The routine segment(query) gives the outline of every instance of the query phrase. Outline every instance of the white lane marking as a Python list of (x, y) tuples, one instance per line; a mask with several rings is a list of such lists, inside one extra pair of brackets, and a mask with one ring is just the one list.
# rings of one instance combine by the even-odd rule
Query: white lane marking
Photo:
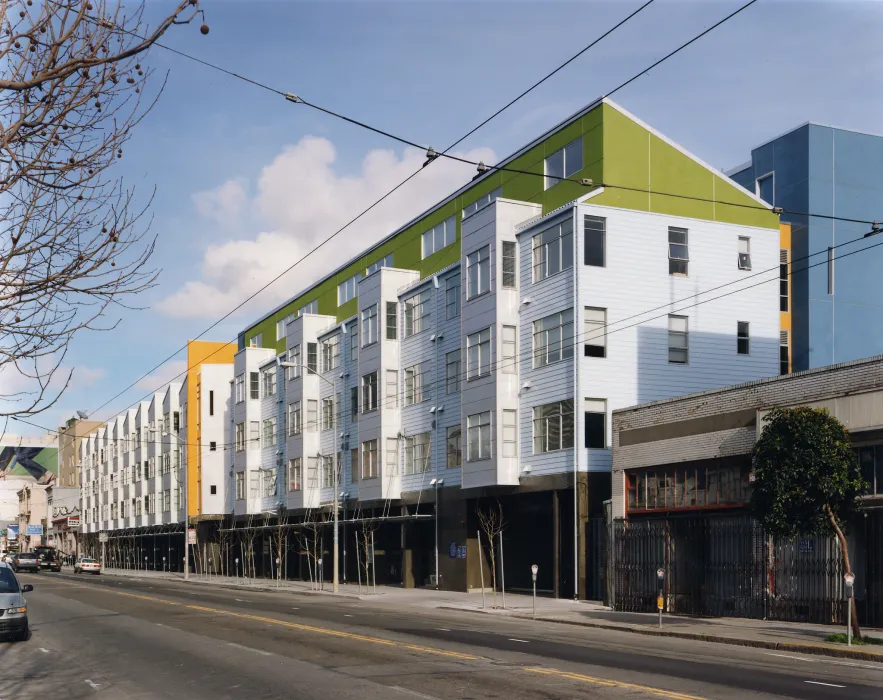
[(97, 690), (100, 688), (100, 684), (97, 684), (93, 682), (93, 681), (89, 679), (85, 679), (85, 683), (87, 683), (93, 690)]
[(435, 697), (430, 695), (420, 693), (403, 687), (397, 686), (389, 686), (391, 689), (417, 697), (422, 698), (425, 700), (439, 700)]
[(270, 652), (265, 651), (241, 645), (233, 642), (229, 642), (228, 645), (233, 647), (267, 656), (271, 656), (275, 655)]
[(443, 631), (447, 632), (452, 631), (448, 628), (435, 628), (439, 631)]
[(344, 614), (344, 617), (353, 617), (353, 615), (349, 614)]
[(50, 653), (49, 650), (41, 647), (39, 650), (44, 653)]
[(513, 638), (509, 638), (509, 641), (512, 641), (522, 643), (530, 643), (528, 642), (530, 641), (521, 639)]
[(236, 598), (233, 600), (236, 600), (238, 602), (250, 602), (249, 600), (245, 599), (240, 599)]
[(853, 667), (883, 671), (883, 667), (879, 665), (873, 665), (827, 659), (813, 658), (813, 659), (777, 653), (765, 652), (766, 655), (795, 660), (816, 663), (818, 662)]
[(298, 610), (301, 608), (297, 607), (292, 607), (293, 610)]
[(839, 688), (846, 688), (846, 685), (841, 685), (821, 682), (811, 681), (804, 681), (805, 683), (818, 685)]

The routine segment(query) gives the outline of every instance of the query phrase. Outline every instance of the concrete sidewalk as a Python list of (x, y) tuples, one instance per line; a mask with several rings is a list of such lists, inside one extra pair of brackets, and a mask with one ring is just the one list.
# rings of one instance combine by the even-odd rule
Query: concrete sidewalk
[[(845, 626), (821, 625), (740, 618), (705, 618), (665, 615), (660, 630), (657, 614), (616, 612), (596, 603), (538, 597), (536, 601), (536, 620), (617, 631), (769, 649), (779, 652), (821, 654), (883, 663), (883, 645), (848, 646), (823, 641), (828, 634), (845, 632)], [(341, 584), (337, 594), (332, 593), (329, 580), (319, 589), (308, 581), (284, 581), (191, 575), (189, 580), (192, 584), (251, 590), (278, 591), (334, 597), (341, 597), (379, 604), (418, 609), (455, 610), (480, 614), (499, 615), (523, 619), (534, 619), (534, 602), (531, 596), (508, 593), (504, 596), (497, 592), (495, 608), (493, 594), (487, 591), (483, 599), (480, 592), (465, 593), (421, 588), (407, 589), (389, 586), (377, 586), (376, 593), (366, 587), (351, 583)], [(183, 581), (183, 573), (108, 569), (104, 571), (106, 575)], [(883, 629), (863, 629), (864, 636), (883, 639)]]

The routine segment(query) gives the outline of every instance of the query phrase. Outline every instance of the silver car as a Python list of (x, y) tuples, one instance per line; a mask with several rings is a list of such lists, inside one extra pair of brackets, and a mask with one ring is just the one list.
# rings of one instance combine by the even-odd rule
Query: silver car
[(12, 568), (16, 573), (22, 571), (39, 572), (39, 561), (36, 554), (32, 552), (20, 552), (15, 555), (12, 564)]
[(26, 601), (22, 593), (33, 591), (33, 586), (29, 584), (20, 586), (15, 574), (9, 565), (0, 562), (0, 635), (10, 635), (19, 641), (26, 641), (29, 636), (29, 630)]

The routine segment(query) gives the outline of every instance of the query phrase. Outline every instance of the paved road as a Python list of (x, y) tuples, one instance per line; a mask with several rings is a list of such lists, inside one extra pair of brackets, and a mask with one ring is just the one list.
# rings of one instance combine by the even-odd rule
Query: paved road
[(172, 698), (202, 700), (257, 698), (400, 700), (583, 698), (615, 699), (652, 698), (839, 698), (880, 700), (883, 686), (883, 664), (821, 658), (623, 633), (444, 610), (413, 609), (370, 602), (300, 594), (217, 589), (182, 582), (76, 577), (66, 574), (22, 575), (36, 590), (27, 596), (33, 636), (28, 642), (0, 644), (0, 700), (43, 698), (93, 698), (97, 700)]

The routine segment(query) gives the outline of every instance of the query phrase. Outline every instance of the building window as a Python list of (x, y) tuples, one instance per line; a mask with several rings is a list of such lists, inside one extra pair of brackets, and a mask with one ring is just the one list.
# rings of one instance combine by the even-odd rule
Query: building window
[(301, 346), (299, 344), (292, 347), (289, 351), (289, 363), (294, 365), (288, 368), (288, 379), (293, 380), (301, 376)]
[(606, 399), (594, 399), (586, 398), (584, 402), (584, 433), (585, 447), (593, 449), (603, 449), (607, 447), (606, 432)]
[(350, 392), (351, 418), (353, 420), (357, 419), (359, 407), (358, 392), (359, 391), (358, 387), (351, 387)]
[(318, 428), (318, 401), (314, 399), (308, 399), (306, 402), (306, 428), (307, 432), (316, 432)]
[(456, 217), (452, 216), (422, 234), (422, 258), (424, 259), (446, 247), (453, 244), (456, 240)]
[(586, 215), (584, 217), (584, 264), (588, 266), (593, 266), (604, 267), (606, 264), (606, 218)]
[(304, 305), (299, 309), (298, 314), (300, 316), (307, 314), (318, 314), (318, 300), (314, 300)]
[(786, 374), (790, 373), (790, 363), (789, 340), (789, 336), (788, 331), (780, 331), (780, 350), (779, 354), (780, 364), (780, 374)]
[(359, 478), (359, 451), (357, 447), (351, 450), (350, 471), (351, 482), (356, 483)]
[(361, 318), (362, 320), (362, 346), (365, 347), (377, 342), (377, 324), (378, 320), (377, 315), (377, 305), (375, 304), (362, 310)]
[(516, 327), (503, 325), (501, 329), (501, 354), (500, 371), (503, 373), (516, 373), (517, 369), (517, 334)]
[(518, 442), (517, 433), (517, 410), (504, 409), (502, 412), (502, 457), (517, 457), (517, 446)]
[(430, 432), (426, 432), (404, 438), (404, 473), (408, 475), (420, 473), (424, 473), (430, 471), (430, 454), (429, 450), (430, 442)]
[(491, 416), (490, 412), (481, 412), (483, 413), (474, 414), (467, 417), (467, 460), (471, 462), (491, 458)]
[(276, 445), (276, 417), (271, 417), (263, 420), (263, 447), (271, 447)]
[(626, 504), (628, 512), (641, 511), (688, 509), (745, 505), (750, 496), (747, 467), (733, 466), (699, 466), (682, 466), (660, 469), (626, 472)]
[(502, 245), (502, 288), (515, 289), (516, 285), (517, 253), (517, 243), (503, 240)]
[(445, 317), (447, 321), (460, 315), (460, 276), (447, 277), (445, 283)]
[(398, 405), (398, 374), (397, 370), (386, 370), (385, 375), (386, 379), (385, 394), (385, 402), (386, 408), (395, 409)]
[(775, 177), (774, 172), (772, 172), (762, 176), (756, 180), (756, 195), (772, 206), (775, 206)]
[(426, 362), (404, 369), (404, 405), (406, 406), (421, 403), (429, 397), (424, 394), (424, 388), (426, 384), (426, 379), (429, 372), (429, 363)]
[[(209, 393), (209, 415), (212, 416), (214, 415), (214, 392), (210, 390)], [(134, 450), (134, 441), (132, 447)], [(186, 412), (185, 415), (186, 417)]]
[(361, 272), (359, 272), (338, 285), (338, 305), (341, 305), (349, 301), (357, 296), (359, 282), (362, 278)]
[(217, 443), (214, 441), (210, 441), (209, 446), (209, 450), (212, 451), (216, 451), (217, 449)]
[(456, 393), (459, 391), (460, 377), (461, 353), (460, 349), (446, 354), (446, 374), (445, 378), (446, 394)]
[(386, 463), (387, 474), (393, 476), (398, 474), (398, 438), (386, 438)]
[(566, 359), (573, 357), (573, 309), (568, 309), (533, 322), (533, 335), (534, 367), (539, 368)]
[(317, 374), (318, 370), (318, 343), (311, 342), (307, 344), (307, 373), (312, 374)]
[(368, 266), (366, 270), (366, 277), (385, 267), (393, 267), (394, 257), (393, 253), (391, 253)]
[(490, 245), (481, 248), (467, 255), (467, 299), (471, 299), (490, 291)]
[(427, 289), (419, 293), (410, 297), (403, 302), (404, 324), (404, 337), (409, 337), (428, 329), (431, 315), (430, 310), (430, 290)]
[(323, 371), (326, 372), (336, 369), (340, 366), (340, 335), (336, 335), (327, 339), (322, 342), (322, 361)]
[(302, 466), (301, 457), (293, 458), (288, 460), (288, 471), (289, 491), (299, 491), (302, 487)]
[(584, 355), (587, 357), (606, 357), (606, 309), (590, 307), (584, 307)]
[(573, 245), (572, 220), (568, 218), (533, 236), (532, 241), (533, 269), (533, 282), (538, 282), (573, 267)]
[(480, 210), (494, 202), (497, 199), (502, 197), (502, 188), (498, 187), (487, 194), (482, 196), (473, 202), (465, 206), (462, 211), (462, 217), (465, 218)]
[(460, 424), (446, 428), (446, 464), (447, 468), (455, 468), (460, 466), (462, 462), (462, 433)]
[(533, 407), (533, 434), (534, 454), (541, 454), (563, 449), (573, 448), (574, 444), (574, 416), (573, 399), (567, 400), (539, 406)]
[(362, 460), (361, 479), (367, 479), (378, 477), (378, 440), (374, 439), (363, 442), (361, 447), (362, 455)]
[(385, 336), (387, 340), (397, 340), (397, 302), (386, 302), (386, 334)]
[(300, 434), (302, 430), (301, 401), (297, 401), (292, 403), (288, 404), (287, 417), (287, 431), (289, 436)]
[(680, 364), (687, 364), (689, 357), (689, 348), (688, 317), (683, 316), (669, 315), (668, 320), (669, 327), (668, 334), (668, 359), (669, 363)]
[(277, 341), (282, 339), (286, 337), (287, 333), (287, 324), (292, 321), (296, 318), (296, 314), (292, 313), (281, 319), (277, 321), (276, 326), (276, 337)]
[(788, 258), (788, 250), (783, 248), (780, 252), (780, 264), (779, 268), (780, 272), (779, 276), (780, 282), (780, 312), (789, 312), (789, 281)]
[(749, 322), (738, 321), (737, 324), (737, 354), (749, 355), (750, 351), (750, 341)]
[(264, 397), (269, 397), (275, 395), (276, 391), (276, 367), (271, 367), (266, 369), (262, 370), (263, 388), (263, 393)]
[(561, 179), (569, 177), (582, 169), (582, 141), (580, 137), (546, 157), (544, 162), (545, 190), (557, 184)]
[(322, 458), (321, 488), (330, 488), (334, 486), (334, 455), (324, 455)]
[(361, 390), (362, 394), (361, 399), (363, 413), (376, 410), (378, 406), (377, 386), (378, 382), (377, 371), (361, 376)]
[(262, 333), (258, 333), (250, 338), (249, 342), (249, 346), (253, 348), (258, 348), (262, 347)]
[(868, 484), (867, 488), (863, 493), (868, 496), (883, 495), (883, 445), (861, 447), (857, 449), (857, 455), (863, 479)]
[(669, 247), (669, 274), (674, 275), (688, 275), (689, 254), (688, 249), (688, 230), (684, 228), (674, 227), (668, 227)]
[(486, 375), (490, 373), (491, 357), (490, 339), (491, 331), (489, 327), (480, 331), (467, 336), (467, 353), (468, 367), (467, 378), (471, 380)]
[(322, 401), (322, 430), (329, 430), (333, 429), (334, 413), (334, 398), (324, 398)]
[(260, 449), (260, 421), (249, 421), (249, 446), (253, 449)]
[(236, 403), (242, 403), (245, 399), (245, 387), (244, 374), (238, 374), (235, 379), (235, 399)]
[(353, 322), (349, 327), (350, 345), (350, 359), (352, 362), (356, 362), (358, 358), (359, 341), (358, 324), (357, 322)]
[(250, 372), (249, 376), (250, 382), (250, 399), (260, 399), (260, 376), (259, 372)]
[(750, 237), (738, 237), (738, 268), (741, 270), (752, 270), (750, 250)]

